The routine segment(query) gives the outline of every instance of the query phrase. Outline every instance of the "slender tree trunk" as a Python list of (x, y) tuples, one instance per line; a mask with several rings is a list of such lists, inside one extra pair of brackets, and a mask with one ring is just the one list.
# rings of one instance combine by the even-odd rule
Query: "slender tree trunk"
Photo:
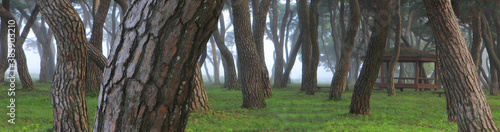
[(198, 60), (216, 24), (224, 2), (223, 0), (205, 1), (166, 1), (136, 0), (131, 6), (118, 30), (116, 42), (112, 48), (109, 57), (109, 62), (104, 71), (103, 84), (100, 93), (98, 106), (93, 131), (184, 131), (188, 118), (190, 99), (195, 87), (192, 82), (196, 71), (199, 67), (197, 66)]
[(216, 85), (220, 85), (219, 67), (219, 62), (217, 60), (218, 56), (217, 58), (217, 52), (214, 40), (211, 40), (210, 43), (211, 43), (212, 53), (212, 60), (213, 58), (212, 62), (214, 70), (213, 69), (214, 73), (214, 84)]
[[(281, 85), (284, 87), (287, 87), (288, 81), (289, 83), (290, 74), (295, 62), (297, 54), (302, 44), (302, 38), (298, 38), (298, 39), (294, 45), (293, 46), (290, 55), (289, 59), (288, 57), (289, 63), (288, 61), (285, 67), (285, 70), (281, 81)], [(302, 36), (302, 33), (300, 33), (299, 36)]]
[(461, 33), (457, 19), (453, 12), (450, 0), (424, 0), (424, 4), (426, 8), (436, 42), (438, 57), (441, 61), (440, 69), (443, 77), (444, 89), (448, 91), (446, 94), (450, 99), (453, 109), (456, 113), (458, 127), (459, 131), (499, 131), (494, 122), (492, 116), (488, 103), (480, 85), (476, 70), (476, 66), (474, 66), (472, 58), (466, 47), (465, 41)]
[(472, 46), (470, 51), (475, 65), (477, 67), (479, 67), (479, 64), (481, 53), (480, 54), (481, 44), (482, 33), (481, 26), (481, 15), (479, 12), (481, 11), (479, 11), (473, 15), (474, 19), (472, 22), (472, 25), (470, 25), (473, 31), (473, 39)]
[(332, 81), (330, 88), (330, 92), (329, 99), (331, 100), (335, 100), (337, 101), (341, 99), (341, 96), (347, 85), (347, 79), (351, 61), (352, 50), (354, 47), (355, 43), (355, 39), (360, 23), (360, 11), (359, 4), (358, 0), (351, 0), (349, 1), (350, 11), (350, 18), (347, 33), (345, 37), (344, 42), (342, 46), (342, 52), (340, 60), (337, 62), (336, 69), (337, 70), (334, 75)]
[(224, 74), (225, 78), (224, 83), (224, 87), (229, 89), (229, 90), (238, 88), (238, 85), (235, 65), (232, 53), (229, 50), (226, 46), (223, 38), (216, 29), (213, 34), (214, 37), (217, 45), (220, 51), (222, 56), (224, 59), (226, 63), (224, 66)]
[(8, 33), (8, 42), (12, 43), (16, 46), (11, 47), (14, 48), (14, 53), (9, 53), (8, 57), (10, 58), (8, 59), (15, 59), (17, 67), (17, 71), (20, 79), (21, 79), (22, 87), (24, 89), (34, 89), (35, 87), (33, 84), (32, 80), (27, 67), (26, 59), (25, 54), (23, 48), (22, 48), (27, 35), (38, 13), (38, 7), (35, 7), (34, 11), (33, 12), (33, 17), (29, 18), (33, 20), (28, 21), (25, 27), (22, 35), (19, 35), (20, 31), (14, 17), (11, 13), (2, 6), (0, 6), (0, 18), (4, 18), (8, 21), (14, 21), (14, 27), (8, 27), (9, 29), (7, 33)]
[(252, 37), (249, 8), (248, 4), (248, 0), (232, 0), (233, 16), (233, 20), (236, 46), (237, 46), (239, 68), (238, 77), (242, 80), (240, 85), (242, 89), (243, 99), (243, 103), (242, 108), (265, 108), (266, 106), (265, 98), (266, 96), (264, 91), (269, 85), (262, 81), (266, 76), (262, 74), (262, 70), (263, 64), (258, 54), (258, 50), (254, 44), (254, 37)]
[[(0, 79), (0, 83), (3, 83), (5, 79), (4, 80), (6, 70), (9, 68), (7, 56), (8, 52), (8, 42), (7, 38), (8, 34), (8, 25), (7, 23), (8, 19), (2, 17), (1, 20), (0, 39)], [(10, 8), (10, 0), (2, 0), (2, 5), (5, 9), (7, 12)]]
[[(89, 43), (95, 47), (102, 53), (103, 30), (105, 20), (107, 16), (110, 5), (110, 0), (94, 0), (94, 9), (93, 7), (94, 19), (92, 29), (92, 34)], [(88, 61), (86, 75), (87, 73), (86, 86), (86, 91), (98, 91), (100, 87), (102, 80), (103, 71), (93, 62), (92, 61)]]
[(390, 22), (391, 16), (388, 8), (389, 0), (380, 0), (376, 2), (377, 7), (376, 11), (376, 15), (374, 18), (374, 25), (368, 46), (366, 56), (367, 56), (363, 64), (360, 75), (354, 87), (354, 91), (353, 91), (349, 113), (358, 115), (359, 114), (365, 115), (369, 115), (370, 105), (370, 99), (373, 88), (379, 72), (382, 61), (382, 57), (385, 50), (386, 40), (387, 39), (388, 23)]
[[(283, 47), (285, 35), (285, 27), (287, 26), (287, 22), (290, 10), (290, 0), (286, 0), (286, 3), (285, 12), (283, 16), (281, 24), (282, 24), (280, 30), (279, 43), (275, 43), (276, 58), (274, 70), (274, 88), (279, 88), (283, 87), (281, 81), (283, 77), (284, 62), (283, 55)], [(278, 19), (278, 8), (277, 6), (278, 0), (274, 0), (273, 3), (273, 10), (274, 24), (276, 27), (272, 27), (272, 29), (276, 29), (273, 32), (273, 36), (279, 37), (278, 36), (276, 32)]]
[(400, 47), (401, 29), (401, 25), (400, 6), (400, 0), (395, 0), (394, 21), (396, 25), (395, 33), (394, 48), (394, 52), (388, 66), (389, 66), (388, 70), (386, 74), (387, 82), (387, 92), (388, 96), (396, 96), (395, 88), (394, 83), (394, 74), (399, 57), (400, 53)]

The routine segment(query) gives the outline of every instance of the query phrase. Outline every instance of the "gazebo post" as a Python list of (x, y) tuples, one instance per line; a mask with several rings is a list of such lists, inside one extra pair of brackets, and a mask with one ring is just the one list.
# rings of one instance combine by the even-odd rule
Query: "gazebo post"
[(385, 74), (384, 70), (385, 72), (384, 68), (385, 70), (384, 65), (386, 63), (382, 63), (381, 70), (380, 80), (381, 82), (380, 81), (381, 86), (380, 84), (380, 89), (383, 90), (383, 86), (382, 88), (383, 84), (385, 84)]
[(422, 91), (421, 90), (419, 86), (419, 82), (420, 70), (420, 65), (419, 67), (420, 61), (416, 61), (415, 64), (415, 78), (414, 85), (416, 85), (416, 90)]

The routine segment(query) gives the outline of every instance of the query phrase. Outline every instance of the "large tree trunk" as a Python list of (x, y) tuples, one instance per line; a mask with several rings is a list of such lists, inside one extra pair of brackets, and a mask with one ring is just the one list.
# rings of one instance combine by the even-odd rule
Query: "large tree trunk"
[(344, 90), (347, 85), (347, 79), (351, 61), (351, 58), (352, 50), (355, 44), (355, 39), (360, 23), (360, 10), (358, 0), (350, 0), (349, 4), (350, 6), (351, 14), (350, 12), (350, 17), (347, 34), (345, 37), (344, 42), (342, 46), (342, 51), (340, 60), (337, 63), (336, 67), (336, 71), (333, 77), (332, 82), (330, 88), (330, 92), (329, 99), (332, 100), (337, 100), (337, 101), (341, 99), (341, 96)]
[(166, 1), (136, 0), (131, 6), (118, 30), (117, 39), (110, 52), (108, 64), (104, 72), (102, 89), (100, 90), (99, 103), (96, 113), (95, 123), (92, 131), (183, 131), (186, 125), (189, 111), (189, 100), (195, 87), (192, 83), (197, 66), (198, 60), (216, 24), (223, 5), (223, 0), (204, 1)]
[(461, 33), (457, 19), (453, 12), (450, 0), (424, 0), (424, 4), (432, 27), (434, 36), (437, 44), (437, 53), (441, 63), (440, 67), (443, 78), (444, 89), (448, 91), (446, 95), (450, 97), (453, 110), (456, 111), (457, 123), (459, 131), (498, 131), (498, 129), (495, 125), (488, 103), (480, 85), (476, 70), (471, 56), (467, 49), (465, 41)]
[(372, 29), (372, 35), (371, 35), (367, 50), (366, 57), (361, 70), (361, 73), (354, 87), (354, 92), (353, 90), (349, 114), (356, 114), (369, 115), (370, 103), (370, 99), (373, 88), (379, 72), (382, 61), (382, 57), (385, 50), (386, 41), (387, 37), (388, 24), (390, 21), (391, 15), (388, 9), (389, 0), (380, 0), (376, 2), (377, 7), (376, 11), (376, 15), (374, 18), (374, 26)]
[[(401, 45), (400, 43), (401, 33), (401, 25), (400, 6), (400, 0), (395, 0), (394, 21), (396, 25), (394, 41), (394, 52), (388, 65), (389, 67), (387, 72), (385, 76), (386, 76), (387, 80), (387, 92), (388, 96), (396, 96), (395, 88), (394, 83), (394, 74), (399, 57), (400, 53), (400, 49)], [(419, 81), (415, 82), (418, 83), (418, 82)]]
[[(317, 28), (316, 23), (316, 18), (312, 11), (315, 13), (316, 9), (317, 1), (315, 0), (312, 1), (310, 6), (311, 10), (307, 6), (307, 0), (299, 0), (297, 4), (299, 18), (299, 22), (301, 27), (301, 34), (302, 34), (301, 38), (303, 42), (302, 45), (302, 76), (301, 91), (306, 91), (306, 94), (310, 95), (314, 95), (316, 87), (316, 83), (317, 79), (316, 72), (317, 66), (315, 67), (315, 60), (313, 60), (313, 54), (316, 49), (313, 45), (318, 44), (317, 41), (317, 32), (313, 34), (312, 31), (313, 28)], [(314, 34), (316, 37), (313, 39)], [(315, 43), (311, 42), (315, 40)]]
[[(272, 97), (272, 93), (271, 84), (269, 77), (269, 73), (266, 66), (264, 54), (264, 35), (266, 27), (266, 20), (270, 5), (270, 0), (252, 0), (253, 17), (252, 30), (254, 42), (258, 54), (259, 60), (261, 64), (261, 69), (262, 83), (264, 83), (263, 89), (264, 91), (264, 95), (268, 98)], [(237, 18), (232, 18), (235, 19)]]
[(248, 0), (232, 0), (233, 15), (233, 19), (235, 40), (237, 48), (238, 57), (237, 62), (238, 60), (239, 69), (238, 76), (241, 81), (241, 85), (243, 97), (243, 103), (242, 108), (266, 108), (265, 96), (266, 96), (264, 92), (270, 85), (263, 81), (262, 82), (263, 78), (269, 77), (263, 74), (262, 70), (263, 64), (264, 65), (260, 59), (258, 51), (255, 45), (251, 30), (249, 6), (248, 5)]
[(195, 70), (193, 80), (191, 81), (193, 88), (193, 92), (189, 100), (189, 111), (202, 111), (209, 110), (210, 108), (210, 106), (208, 102), (207, 95), (201, 71), (201, 68), (199, 64), (196, 64), (197, 66)]
[(311, 95), (313, 95), (315, 90), (317, 87), (317, 70), (319, 63), (320, 52), (319, 48), (318, 35), (318, 14), (317, 7), (319, 0), (311, 0), (310, 6), (310, 10), (309, 12), (310, 18), (309, 20), (311, 25), (309, 31), (310, 29), (311, 49), (311, 59), (309, 72), (311, 79), (311, 87), (309, 87), (307, 91), (306, 89), (306, 94)]
[(87, 61), (87, 51), (85, 34), (83, 25), (76, 11), (68, 1), (62, 0), (55, 0), (55, 2), (51, 2), (43, 0), (36, 0), (37, 4), (40, 5), (43, 16), (54, 33), (57, 43), (58, 57), (54, 81), (52, 85), (51, 96), (54, 114), (54, 126), (53, 130), (58, 131), (89, 131), (87, 108), (85, 101), (85, 95), (84, 91), (86, 78), (85, 73)]

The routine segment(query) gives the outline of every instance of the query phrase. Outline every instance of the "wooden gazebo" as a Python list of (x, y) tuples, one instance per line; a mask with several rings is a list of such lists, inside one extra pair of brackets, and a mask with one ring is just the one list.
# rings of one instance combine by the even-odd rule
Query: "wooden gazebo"
[[(412, 48), (402, 46), (400, 50), (400, 55), (398, 61), (399, 69), (399, 73), (395, 72), (394, 83), (395, 88), (399, 89), (403, 92), (403, 88), (413, 88), (420, 91), (423, 89), (438, 89), (437, 71), (436, 60), (437, 60), (435, 55)], [(382, 89), (387, 87), (385, 73), (388, 69), (387, 65), (388, 66), (394, 51), (394, 48), (390, 48), (385, 51), (382, 60), (383, 60), (375, 86), (379, 87)], [(424, 66), (430, 67), (434, 67), (430, 72), (425, 70)], [(407, 71), (414, 71), (406, 76)], [(365, 56), (360, 59), (364, 60)]]

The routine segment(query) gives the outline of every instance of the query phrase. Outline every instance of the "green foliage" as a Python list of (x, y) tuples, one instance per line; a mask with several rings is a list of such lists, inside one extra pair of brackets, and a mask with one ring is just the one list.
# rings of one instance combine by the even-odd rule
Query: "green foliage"
[[(190, 132), (197, 131), (309, 131), (457, 131), (456, 124), (447, 122), (445, 98), (431, 93), (431, 91), (418, 92), (408, 89), (403, 92), (397, 91), (398, 97), (386, 97), (386, 91), (374, 90), (371, 99), (371, 116), (354, 116), (348, 114), (351, 95), (352, 90), (345, 93), (342, 100), (337, 102), (327, 101), (328, 89), (322, 88), (316, 95), (310, 96), (298, 91), (299, 85), (290, 85), (291, 88), (273, 89), (274, 97), (266, 100), (268, 109), (251, 110), (241, 109), (241, 91), (222, 89), (214, 85), (208, 85), (207, 90), (209, 101), (213, 109), (205, 112), (191, 113), (186, 131)], [(0, 113), (4, 113), (0, 118), (0, 131), (51, 131), (53, 118), (50, 96), (50, 84), (37, 84), (37, 89), (29, 91), (16, 89), (16, 125), (6, 123), (9, 117), (5, 115), (9, 96), (2, 96), (7, 94), (7, 85), (0, 85), (0, 93), (4, 93), (0, 98), (0, 106), (5, 107), (0, 109)], [(500, 96), (487, 96), (494, 118), (500, 127)], [(87, 93), (87, 102), (90, 125), (94, 124), (94, 117), (97, 104), (97, 96), (93, 93)]]

